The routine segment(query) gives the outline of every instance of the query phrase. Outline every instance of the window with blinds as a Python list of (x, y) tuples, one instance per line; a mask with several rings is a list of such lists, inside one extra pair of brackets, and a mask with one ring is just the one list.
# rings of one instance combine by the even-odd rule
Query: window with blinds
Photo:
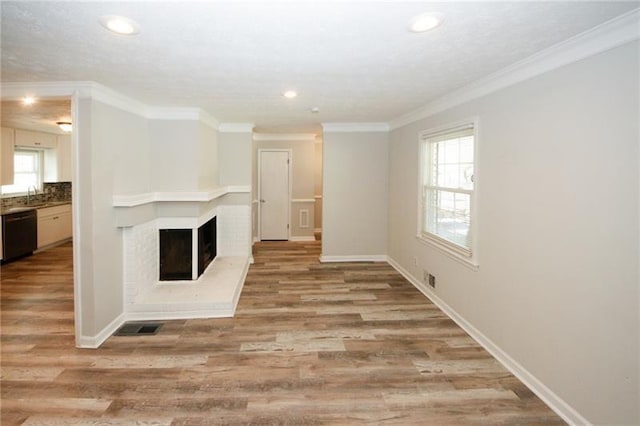
[(42, 164), (43, 160), (42, 151), (36, 150), (16, 149), (14, 153), (14, 183), (11, 185), (3, 185), (1, 188), (1, 194), (17, 194), (26, 193), (32, 189), (42, 190)]
[(421, 166), (422, 185), (421, 190), (420, 228), (419, 236), (467, 258), (472, 258), (472, 245), (473, 207), (475, 183), (474, 168), (474, 141), (475, 135), (473, 122), (436, 132), (425, 132), (421, 134), (422, 153)]

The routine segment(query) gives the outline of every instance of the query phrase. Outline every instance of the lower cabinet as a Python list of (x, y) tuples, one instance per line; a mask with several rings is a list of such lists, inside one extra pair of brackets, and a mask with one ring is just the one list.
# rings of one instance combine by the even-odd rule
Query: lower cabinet
[(40, 248), (72, 237), (72, 221), (71, 204), (64, 205), (38, 209), (37, 212), (37, 246)]

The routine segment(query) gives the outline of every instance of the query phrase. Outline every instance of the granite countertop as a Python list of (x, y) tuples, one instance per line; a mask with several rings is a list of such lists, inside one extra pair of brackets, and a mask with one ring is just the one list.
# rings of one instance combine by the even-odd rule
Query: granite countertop
[(71, 201), (53, 201), (49, 202), (45, 202), (28, 205), (12, 206), (4, 207), (0, 209), (0, 215), (4, 215), (45, 208), (49, 207), (53, 207), (67, 204), (71, 204)]

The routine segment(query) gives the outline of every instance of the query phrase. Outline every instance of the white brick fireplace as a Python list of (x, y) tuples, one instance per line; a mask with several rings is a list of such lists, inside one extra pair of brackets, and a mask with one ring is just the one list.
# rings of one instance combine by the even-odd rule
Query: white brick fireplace
[[(122, 213), (119, 219), (123, 234), (123, 252), (124, 298), (125, 312), (128, 319), (163, 319), (225, 317), (233, 316), (251, 258), (251, 212), (247, 188), (227, 188), (211, 192), (184, 194), (146, 194), (144, 198), (140, 196), (121, 196), (114, 199), (114, 204)], [(213, 217), (217, 220), (217, 255), (198, 279), (179, 281), (160, 281), (159, 254), (160, 250), (159, 231), (165, 229), (197, 229)], [(193, 262), (197, 263), (197, 242), (194, 241)], [(146, 216), (144, 221), (139, 216)]]

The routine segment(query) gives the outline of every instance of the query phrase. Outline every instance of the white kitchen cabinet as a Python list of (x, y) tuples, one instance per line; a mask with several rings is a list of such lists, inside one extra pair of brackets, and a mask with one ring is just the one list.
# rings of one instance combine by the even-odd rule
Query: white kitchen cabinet
[(57, 147), (56, 149), (57, 153), (58, 175), (58, 182), (71, 182), (72, 174), (71, 142), (71, 135), (67, 134), (68, 135), (61, 135), (57, 136)]
[(15, 134), (14, 129), (1, 127), (0, 144), (0, 185), (9, 185), (13, 184), (14, 178), (14, 136)]
[(56, 135), (47, 133), (32, 131), (29, 130), (15, 129), (15, 146), (36, 148), (51, 149), (56, 148)]
[(44, 182), (70, 182), (72, 173), (71, 168), (71, 135), (60, 135), (56, 137), (56, 145), (55, 149), (48, 149), (44, 151)]
[(37, 245), (38, 249), (49, 245), (72, 237), (72, 219), (71, 204), (43, 208), (37, 210)]

